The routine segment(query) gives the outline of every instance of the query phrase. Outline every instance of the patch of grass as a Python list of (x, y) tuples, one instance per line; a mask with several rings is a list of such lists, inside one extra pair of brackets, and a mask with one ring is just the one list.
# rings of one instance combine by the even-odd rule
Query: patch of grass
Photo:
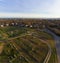
[[(26, 53), (25, 55), (28, 55), (30, 58), (32, 58), (32, 61), (31, 62), (33, 62), (34, 60), (35, 59), (38, 63), (41, 62), (42, 63), (44, 60), (46, 56), (48, 51), (48, 46), (46, 44), (41, 42), (38, 38), (35, 38), (36, 39), (32, 38), (32, 36), (25, 36), (21, 38), (18, 38), (13, 41), (15, 43), (19, 46), (19, 48), (21, 48), (24, 53)], [(37, 43), (35, 44), (35, 43)], [(35, 58), (33, 59), (33, 58)], [(30, 37), (30, 38), (29, 38)], [(24, 38), (25, 38), (25, 39)], [(32, 39), (31, 38), (32, 38)], [(28, 58), (27, 59), (28, 59)]]
[[(53, 36), (43, 31), (44, 32), (40, 32), (37, 34), (41, 37), (40, 38), (42, 37), (42, 39), (47, 41), (49, 45), (50, 45), (52, 50), (52, 54), (50, 58), (49, 63), (56, 63), (57, 62), (58, 63), (57, 54), (57, 53), (54, 40)], [(43, 39), (43, 38), (44, 38), (45, 39)]]
[[(7, 42), (6, 42), (2, 52), (0, 56), (0, 62), (2, 63), (7, 62), (5, 63), (9, 63), (10, 60), (11, 62), (12, 63), (18, 63), (16, 62), (21, 63), (30, 63), (28, 62), (33, 63), (43, 63), (44, 60), (47, 54), (48, 50), (48, 46), (44, 43), (42, 43), (39, 39), (39, 38), (45, 40), (47, 41), (45, 42), (49, 42), (47, 43), (51, 46), (52, 52), (51, 59), (50, 57), (49, 63), (56, 63), (57, 61), (57, 57), (55, 45), (54, 40), (52, 35), (50, 35), (44, 31), (36, 31), (35, 29), (29, 28), (25, 28), (21, 27), (21, 28), (17, 26), (16, 27), (14, 26), (9, 26), (11, 27), (6, 27), (0, 28), (0, 33), (2, 36), (0, 39), (4, 40), (1, 38), (5, 38), (6, 39)], [(26, 32), (29, 31), (30, 33), (35, 32), (31, 35), (27, 35), (23, 37), (12, 39), (11, 42), (9, 41), (7, 41), (8, 37), (7, 39), (8, 36), (9, 38), (12, 37), (14, 38), (16, 36), (21, 36), (19, 35)], [(0, 43), (0, 47), (2, 44), (3, 43)], [(35, 37), (33, 36), (38, 35)], [(14, 32), (11, 32), (12, 31)]]

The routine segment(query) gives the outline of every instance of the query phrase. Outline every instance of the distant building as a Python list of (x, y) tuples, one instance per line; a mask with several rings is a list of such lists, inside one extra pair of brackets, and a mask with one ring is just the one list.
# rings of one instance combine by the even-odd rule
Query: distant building
[(0, 25), (2, 27), (4, 27), (4, 25)]
[(32, 25), (29, 26), (32, 28)]
[(14, 23), (10, 23), (13, 25), (14, 25)]
[(25, 25), (27, 27), (30, 25)]
[(17, 25), (18, 25), (18, 23), (14, 23)]
[(9, 26), (9, 24), (6, 24), (6, 26)]

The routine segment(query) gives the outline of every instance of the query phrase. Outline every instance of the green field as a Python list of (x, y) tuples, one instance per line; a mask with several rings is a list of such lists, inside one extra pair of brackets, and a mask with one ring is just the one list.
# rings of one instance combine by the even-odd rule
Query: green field
[[(52, 51), (51, 53), (51, 56), (48, 63), (56, 63), (57, 62), (57, 58), (55, 45), (54, 40), (52, 36), (53, 35), (50, 35), (44, 31), (37, 31), (37, 30), (32, 28), (28, 28), (16, 26), (8, 26), (10, 27), (5, 27), (1, 28), (0, 26), (0, 42), (1, 40), (0, 47), (1, 51), (0, 56), (0, 63), (43, 63), (46, 58), (47, 55), (49, 51), (49, 48), (47, 44), (46, 44), (47, 42), (50, 46)], [(42, 40), (44, 41), (41, 41)]]

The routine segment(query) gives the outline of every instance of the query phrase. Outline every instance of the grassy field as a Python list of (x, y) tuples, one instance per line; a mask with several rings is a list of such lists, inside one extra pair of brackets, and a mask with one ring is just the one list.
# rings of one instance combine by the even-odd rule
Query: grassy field
[(49, 34), (44, 31), (43, 32), (39, 31), (41, 32), (37, 31), (39, 32), (35, 34), (38, 34), (38, 37), (46, 41), (46, 43), (47, 41), (49, 45), (50, 45), (52, 50), (52, 54), (50, 58), (49, 63), (58, 63), (57, 54), (55, 44), (53, 36)]
[[(43, 63), (49, 50), (49, 48), (46, 43), (45, 43), (39, 40), (41, 39), (48, 43), (51, 47), (52, 51), (52, 54), (50, 58), (49, 63), (56, 63), (57, 59), (57, 57), (55, 45), (54, 40), (52, 36), (53, 35), (50, 35), (44, 31), (37, 31), (37, 30), (32, 28), (28, 28), (16, 26), (17, 27), (13, 26), (9, 26), (11, 27), (5, 27), (1, 28), (0, 26), (0, 41), (2, 41), (0, 44), (0, 51), (1, 49), (0, 58), (0, 62), (3, 63)], [(26, 33), (26, 35), (24, 36), (20, 36), (25, 34), (22, 33)], [(7, 40), (10, 38), (15, 38), (13, 39)], [(21, 37), (18, 37), (19, 36)]]
[(0, 40), (6, 39), (11, 37), (15, 37), (21, 34), (26, 32), (28, 30), (22, 27), (16, 26), (11, 26), (9, 27), (5, 27), (1, 28), (0, 26)]

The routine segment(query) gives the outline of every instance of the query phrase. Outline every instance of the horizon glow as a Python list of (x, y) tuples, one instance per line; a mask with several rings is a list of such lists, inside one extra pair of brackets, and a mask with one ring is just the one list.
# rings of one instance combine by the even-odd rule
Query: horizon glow
[(0, 0), (0, 18), (4, 18), (5, 16), (5, 18), (10, 17), (17, 17), (20, 18), (18, 17), (22, 18), (20, 17), (25, 18), (60, 18), (60, 0)]

